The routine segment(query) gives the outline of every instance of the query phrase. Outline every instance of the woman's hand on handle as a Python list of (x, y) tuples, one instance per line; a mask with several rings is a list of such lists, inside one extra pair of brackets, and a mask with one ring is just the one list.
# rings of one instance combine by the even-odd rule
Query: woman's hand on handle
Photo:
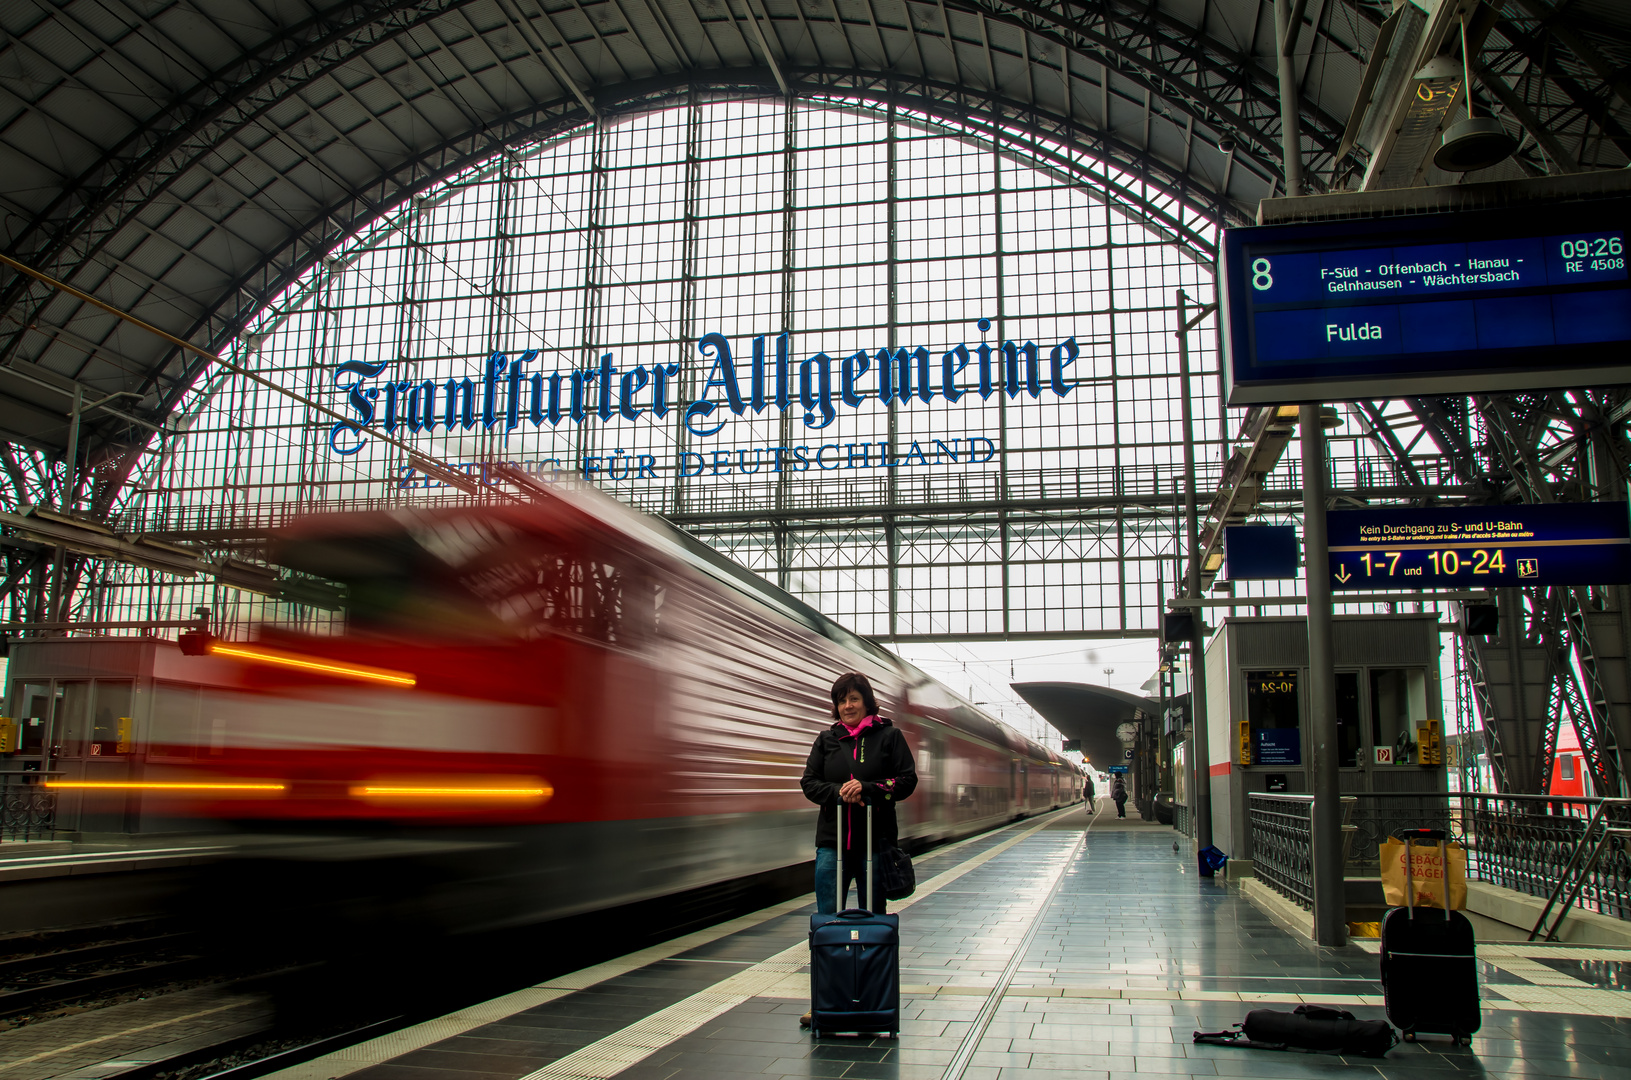
[(845, 802), (859, 805), (862, 801), (862, 785), (860, 781), (851, 778), (843, 784), (839, 790), (840, 798)]

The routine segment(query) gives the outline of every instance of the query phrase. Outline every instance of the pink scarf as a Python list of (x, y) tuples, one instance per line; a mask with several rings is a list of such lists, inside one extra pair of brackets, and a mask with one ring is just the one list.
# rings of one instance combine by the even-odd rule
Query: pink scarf
[[(860, 744), (859, 736), (877, 720), (877, 715), (873, 714), (865, 717), (853, 727), (840, 720), (839, 722), (845, 729), (850, 737), (857, 741), (852, 749), (852, 758), (857, 757)], [(853, 814), (849, 818), (849, 827), (845, 845), (846, 849), (853, 849)], [(853, 771), (850, 779), (854, 779)]]
[(858, 737), (864, 730), (873, 725), (877, 718), (876, 714), (866, 716), (853, 727), (840, 721), (847, 731), (849, 736), (853, 738)]

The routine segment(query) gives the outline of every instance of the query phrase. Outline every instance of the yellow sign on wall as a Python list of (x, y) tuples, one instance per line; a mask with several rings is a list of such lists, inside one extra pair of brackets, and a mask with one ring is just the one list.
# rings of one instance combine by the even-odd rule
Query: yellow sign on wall
[(0, 754), (16, 753), (18, 746), (19, 723), (13, 718), (6, 717), (0, 717)]

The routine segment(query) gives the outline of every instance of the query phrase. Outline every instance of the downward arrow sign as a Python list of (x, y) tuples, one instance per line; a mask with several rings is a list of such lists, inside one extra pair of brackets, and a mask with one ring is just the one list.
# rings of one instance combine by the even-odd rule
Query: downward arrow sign
[(1345, 584), (1352, 576), (1346, 569), (1346, 564), (1340, 564), (1338, 573), (1333, 575), (1338, 582)]

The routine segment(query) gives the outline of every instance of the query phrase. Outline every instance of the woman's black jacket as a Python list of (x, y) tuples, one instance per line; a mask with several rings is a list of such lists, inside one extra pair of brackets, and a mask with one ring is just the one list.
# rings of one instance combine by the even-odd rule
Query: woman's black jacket
[(852, 815), (846, 810), (846, 850), (860, 851), (865, 845), (866, 812), (876, 811), (873, 823), (873, 851), (899, 845), (895, 804), (911, 795), (918, 780), (911, 751), (903, 734), (888, 718), (878, 717), (859, 737), (859, 745), (842, 724), (835, 723), (815, 739), (800, 784), (807, 798), (820, 806), (816, 835), (816, 847), (837, 847), (836, 809), (841, 803), (838, 790), (849, 779), (860, 779), (866, 810)]

